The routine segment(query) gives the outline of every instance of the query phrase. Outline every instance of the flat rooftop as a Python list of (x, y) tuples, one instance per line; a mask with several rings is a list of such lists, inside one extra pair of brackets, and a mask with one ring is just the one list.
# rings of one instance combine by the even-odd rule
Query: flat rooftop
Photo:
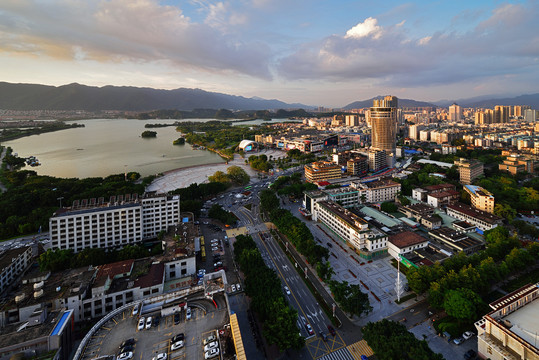
[(537, 343), (537, 335), (539, 332), (539, 300), (535, 298), (535, 300), (504, 317), (503, 319), (510, 321), (513, 325), (509, 330), (529, 343), (533, 345)]

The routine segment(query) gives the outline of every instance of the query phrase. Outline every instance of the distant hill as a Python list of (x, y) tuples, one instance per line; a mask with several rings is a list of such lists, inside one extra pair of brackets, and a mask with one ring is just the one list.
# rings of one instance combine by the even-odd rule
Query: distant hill
[[(398, 98), (398, 105), (400, 108), (405, 107), (437, 107), (434, 104), (426, 102), (419, 101), (408, 99), (404, 99)], [(373, 103), (373, 100), (382, 98), (385, 96), (378, 96), (367, 100), (356, 101), (345, 106), (343, 109), (346, 110), (362, 108), (372, 107)]]
[(173, 90), (163, 90), (148, 88), (107, 86), (101, 87), (94, 87), (74, 83), (57, 87), (37, 84), (16, 84), (4, 82), (0, 82), (0, 109), (19, 110), (79, 110), (94, 111), (109, 110), (132, 111), (148, 111), (160, 109), (167, 109), (190, 110), (204, 108), (219, 109), (248, 110), (313, 108), (302, 104), (289, 104), (275, 99), (269, 100), (258, 98), (248, 98), (220, 93), (210, 92), (198, 89), (181, 88)]
[(539, 92), (534, 94), (530, 94), (522, 95), (516, 97), (508, 98), (487, 99), (476, 101), (469, 101), (463, 100), (459, 105), (466, 107), (494, 108), (494, 106), (499, 105), (529, 105), (533, 109), (539, 109)]

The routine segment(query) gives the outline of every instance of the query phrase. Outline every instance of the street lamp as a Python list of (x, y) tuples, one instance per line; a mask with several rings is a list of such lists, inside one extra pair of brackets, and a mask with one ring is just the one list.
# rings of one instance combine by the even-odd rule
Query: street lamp
[(64, 197), (58, 197), (57, 200), (59, 200), (60, 204), (60, 208), (62, 208), (62, 199), (64, 199)]

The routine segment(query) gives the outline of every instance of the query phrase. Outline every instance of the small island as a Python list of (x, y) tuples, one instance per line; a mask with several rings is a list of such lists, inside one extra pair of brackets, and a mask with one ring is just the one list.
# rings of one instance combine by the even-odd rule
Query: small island
[(173, 145), (184, 145), (185, 143), (185, 138), (181, 137), (173, 141)]
[(146, 138), (153, 138), (157, 137), (157, 132), (153, 131), (144, 131), (141, 135), (141, 137)]

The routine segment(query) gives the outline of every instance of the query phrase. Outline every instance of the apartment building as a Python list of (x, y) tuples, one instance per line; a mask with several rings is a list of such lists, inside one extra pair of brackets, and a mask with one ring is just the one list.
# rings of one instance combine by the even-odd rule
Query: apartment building
[(0, 295), (11, 285), (13, 281), (25, 271), (31, 263), (34, 256), (38, 254), (34, 254), (31, 246), (25, 246), (19, 248), (7, 250), (1, 253), (0, 254)]
[(450, 189), (449, 190), (432, 192), (427, 195), (427, 203), (431, 206), (438, 208), (446, 206), (459, 200), (460, 194), (457, 190)]
[(470, 195), (472, 207), (490, 213), (494, 213), (495, 198), (491, 193), (479, 186), (469, 185), (465, 185), (464, 190)]
[(478, 353), (481, 358), (488, 358), (492, 360), (521, 359), (539, 360), (539, 349), (537, 345), (539, 309), (539, 283), (527, 285), (508, 294), (489, 304), (492, 311), (482, 317), (475, 325), (477, 331)]
[(465, 204), (457, 202), (458, 203), (452, 204), (447, 206), (446, 210), (448, 215), (453, 217), (457, 219), (465, 221), (472, 225), (476, 226), (479, 230), (483, 231), (492, 229), (502, 224), (503, 219), (490, 213), (473, 208)]
[(389, 236), (388, 245), (388, 254), (399, 261), (401, 256), (414, 251), (420, 249), (424, 248), (428, 246), (429, 241), (415, 232), (410, 231), (406, 231), (395, 234)]
[(520, 172), (534, 173), (534, 159), (529, 159), (519, 155), (510, 155), (504, 159), (503, 164), (499, 164), (499, 170), (508, 172), (514, 175)]
[(368, 171), (368, 158), (366, 157), (360, 156), (362, 157), (356, 157), (347, 161), (347, 172), (349, 176), (358, 176), (365, 175)]
[(361, 257), (368, 259), (387, 253), (387, 235), (379, 229), (369, 225), (367, 221), (336, 203), (329, 201), (320, 201), (316, 203), (315, 213), (317, 220), (323, 223), (329, 228), (347, 244), (358, 252)]
[(458, 166), (460, 177), (460, 182), (463, 184), (471, 184), (478, 177), (483, 175), (483, 164), (476, 160), (471, 160), (461, 158), (453, 163)]
[(325, 181), (333, 179), (337, 179), (341, 178), (342, 171), (341, 170), (341, 166), (329, 162), (323, 161), (318, 162), (314, 162), (310, 164), (305, 165), (304, 172), (305, 170), (305, 177), (307, 182), (316, 183), (316, 182)]
[(113, 196), (108, 203), (104, 203), (102, 197), (96, 202), (94, 198), (88, 202), (84, 200), (81, 202), (75, 201), (72, 207), (59, 209), (49, 220), (51, 247), (55, 249), (71, 249), (76, 253), (86, 248), (106, 248), (122, 246), (139, 242), (156, 237), (161, 230), (167, 230), (169, 226), (180, 224), (180, 201), (179, 196), (147, 196), (140, 199), (136, 194), (132, 196)]
[(378, 202), (393, 201), (401, 190), (401, 184), (393, 181), (390, 179), (382, 179), (380, 180), (362, 183), (360, 182), (352, 182), (350, 186), (359, 190), (359, 196), (361, 203), (366, 202), (371, 203)]

